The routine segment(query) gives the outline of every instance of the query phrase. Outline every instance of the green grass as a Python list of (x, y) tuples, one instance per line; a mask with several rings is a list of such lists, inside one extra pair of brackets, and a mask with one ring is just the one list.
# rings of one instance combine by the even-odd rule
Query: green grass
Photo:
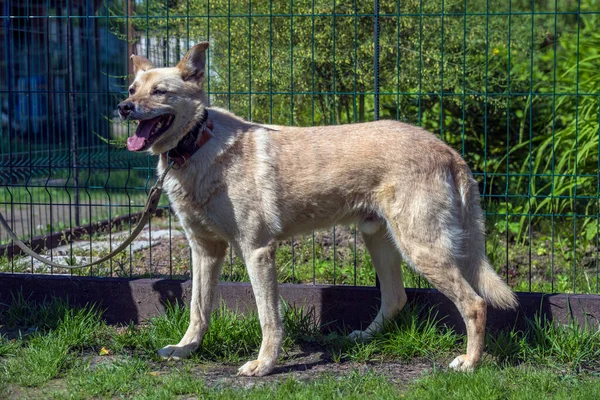
[[(382, 333), (377, 334), (366, 346), (372, 347), (374, 351), (370, 357), (357, 357), (356, 361), (367, 361), (372, 360), (374, 356), (379, 355), (386, 358), (396, 358), (405, 361), (418, 357), (436, 360), (452, 357), (452, 351), (457, 351), (457, 343), (462, 341), (462, 336), (456, 334), (453, 330), (447, 329), (436, 323), (437, 315), (430, 310), (416, 309), (413, 305), (409, 304), (404, 312), (396, 319), (388, 322)], [(355, 355), (354, 350), (359, 346), (352, 346), (348, 354)]]
[[(15, 343), (11, 342), (13, 353), (1, 365), (0, 370), (3, 380), (27, 387), (36, 387), (60, 375), (72, 363), (78, 352), (84, 349), (96, 346), (107, 332), (108, 328), (100, 317), (100, 313), (92, 306), (81, 309), (67, 307), (65, 302), (57, 300), (39, 306), (39, 315), (35, 314), (31, 320), (37, 322), (36, 329), (29, 337), (23, 338), (20, 333), (18, 342), (21, 346), (17, 347)], [(62, 314), (55, 324), (49, 325), (46, 317), (56, 310), (63, 310)], [(3, 315), (14, 315), (13, 306), (9, 308)], [(18, 302), (17, 307), (22, 306)], [(36, 309), (35, 306), (29, 309)], [(7, 341), (3, 338), (3, 342)]]
[(79, 368), (74, 368), (72, 373), (67, 376), (67, 387), (69, 392), (78, 395), (75, 397), (110, 397), (120, 395), (130, 395), (136, 392), (144, 389), (149, 392), (155, 387), (155, 383), (148, 373), (150, 369), (150, 365), (142, 359), (136, 358), (131, 359), (121, 360), (110, 362), (102, 363), (92, 367), (83, 362), (78, 365)]
[(20, 342), (13, 339), (9, 339), (4, 335), (0, 335), (0, 357), (6, 358), (14, 356), (17, 352), (20, 346)]
[[(166, 362), (158, 359), (156, 349), (177, 342), (187, 327), (190, 311), (178, 305), (169, 306), (166, 314), (152, 319), (142, 326), (107, 326), (101, 319), (101, 310), (93, 306), (77, 308), (62, 300), (52, 299), (40, 304), (31, 303), (19, 293), (9, 305), (0, 305), (0, 332), (5, 332), (0, 337), (0, 397), (91, 398), (122, 397), (148, 399), (168, 399), (178, 396), (193, 396), (224, 399), (345, 398), (449, 398), (476, 399), (595, 398), (600, 396), (600, 380), (597, 375), (600, 368), (600, 331), (595, 327), (580, 327), (574, 323), (556, 324), (534, 317), (525, 331), (506, 331), (488, 335), (483, 365), (473, 374), (453, 373), (444, 367), (450, 359), (464, 350), (464, 338), (437, 321), (435, 312), (409, 304), (396, 320), (387, 322), (383, 331), (366, 344), (347, 340), (344, 332), (321, 332), (311, 311), (284, 306), (286, 336), (282, 357), (288, 360), (303, 352), (322, 352), (327, 362), (327, 372), (315, 374), (303, 379), (303, 372), (264, 380), (232, 377), (236, 366), (255, 356), (260, 345), (260, 326), (256, 314), (240, 315), (221, 307), (214, 312), (211, 326), (200, 349), (188, 361)], [(383, 373), (376, 367), (387, 363), (426, 364), (428, 369), (399, 384), (403, 377)], [(218, 381), (207, 381), (203, 370), (229, 368)], [(240, 387), (240, 382), (259, 382), (249, 388)], [(340, 373), (338, 366), (351, 365)]]
[(591, 399), (600, 397), (600, 380), (595, 376), (588, 374), (581, 375), (565, 374), (558, 374), (554, 371), (544, 368), (534, 368), (530, 366), (500, 368), (494, 365), (485, 365), (471, 374), (466, 374), (451, 372), (437, 372), (426, 376), (413, 385), (413, 390), (404, 397), (411, 399), (539, 399), (547, 398), (558, 399)]

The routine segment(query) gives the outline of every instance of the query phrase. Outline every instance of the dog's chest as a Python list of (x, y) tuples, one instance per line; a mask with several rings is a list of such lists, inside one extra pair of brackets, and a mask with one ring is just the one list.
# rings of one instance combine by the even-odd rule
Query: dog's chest
[(187, 232), (198, 236), (213, 235), (217, 233), (216, 225), (210, 215), (209, 211), (214, 197), (220, 190), (221, 185), (216, 182), (209, 182), (205, 179), (200, 179), (192, 177), (185, 177), (188, 179), (172, 180), (165, 183), (165, 190), (170, 200), (171, 206), (178, 218), (180, 223)]

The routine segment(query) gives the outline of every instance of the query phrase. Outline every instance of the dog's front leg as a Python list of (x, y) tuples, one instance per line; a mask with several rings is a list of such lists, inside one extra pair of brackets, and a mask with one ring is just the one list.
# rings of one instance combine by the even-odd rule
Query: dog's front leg
[(244, 256), (256, 301), (262, 334), (262, 344), (259, 352), (258, 359), (248, 362), (240, 368), (238, 374), (248, 376), (263, 376), (269, 374), (275, 367), (283, 339), (283, 326), (279, 304), (278, 285), (275, 264), (275, 242), (264, 247), (250, 251)]
[(190, 323), (184, 336), (178, 344), (166, 346), (158, 351), (159, 356), (168, 359), (181, 359), (189, 357), (191, 353), (198, 348), (208, 328), (213, 304), (222, 264), (225, 255), (227, 243), (218, 241), (211, 241), (195, 238), (189, 241), (192, 249), (192, 295), (190, 305)]

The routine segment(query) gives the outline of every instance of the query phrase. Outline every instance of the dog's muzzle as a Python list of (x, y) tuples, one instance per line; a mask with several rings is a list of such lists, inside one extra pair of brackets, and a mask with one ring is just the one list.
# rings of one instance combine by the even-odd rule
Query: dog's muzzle
[(118, 112), (122, 119), (127, 119), (134, 110), (135, 106), (133, 102), (129, 101), (124, 101), (118, 104)]

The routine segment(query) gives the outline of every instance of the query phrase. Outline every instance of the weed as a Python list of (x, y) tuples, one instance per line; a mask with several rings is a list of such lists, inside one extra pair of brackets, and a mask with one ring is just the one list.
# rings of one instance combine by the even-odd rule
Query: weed
[(581, 369), (594, 369), (598, 367), (598, 360), (600, 356), (600, 329), (597, 325), (591, 326), (587, 324), (581, 325), (576, 321), (572, 319), (566, 324), (560, 324), (554, 321), (547, 320), (537, 313), (532, 319), (526, 319), (528, 327), (524, 332), (515, 330), (497, 332), (487, 336), (487, 350), (494, 356), (501, 365), (511, 365), (526, 362), (546, 367), (551, 367), (573, 371), (577, 371)]

